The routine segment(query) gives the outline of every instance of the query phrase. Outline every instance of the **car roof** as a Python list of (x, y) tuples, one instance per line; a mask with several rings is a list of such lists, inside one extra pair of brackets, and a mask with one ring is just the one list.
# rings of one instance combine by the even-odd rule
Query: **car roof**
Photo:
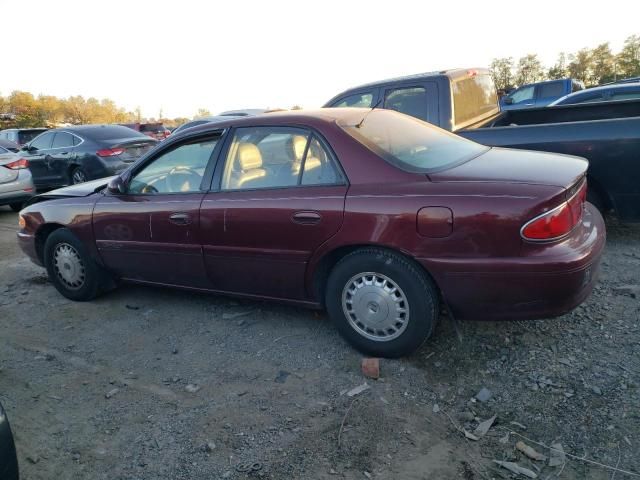
[(89, 125), (80, 125), (64, 127), (57, 128), (51, 131), (64, 131), (80, 133), (90, 133), (93, 131), (103, 129), (124, 129), (131, 130), (130, 128), (122, 125), (116, 124), (93, 124)]
[(352, 120), (356, 121), (372, 109), (367, 108), (323, 108), (311, 110), (298, 110), (275, 112), (263, 115), (236, 117), (231, 117), (227, 120), (213, 123), (206, 123), (188, 128), (176, 135), (180, 136), (186, 131), (190, 135), (232, 127), (255, 126), (304, 126), (311, 127), (325, 124), (332, 124), (338, 122), (348, 122)]
[(344, 91), (336, 97), (350, 91), (380, 86), (390, 83), (394, 83), (407, 81), (427, 79), (445, 76), (450, 78), (454, 78), (463, 75), (467, 75), (469, 70), (488, 74), (490, 70), (483, 68), (458, 68), (454, 69), (427, 72), (391, 78), (367, 83), (357, 86), (349, 88)]

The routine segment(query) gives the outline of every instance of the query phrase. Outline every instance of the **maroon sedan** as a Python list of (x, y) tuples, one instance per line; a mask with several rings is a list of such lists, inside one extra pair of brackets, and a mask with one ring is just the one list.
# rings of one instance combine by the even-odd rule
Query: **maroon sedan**
[(522, 319), (558, 316), (578, 306), (592, 291), (605, 241), (605, 228), (599, 212), (585, 201), (587, 161), (563, 155), (485, 147), (403, 114), (385, 110), (325, 109), (315, 112), (286, 112), (201, 125), (167, 139), (120, 176), (60, 189), (39, 197), (20, 213), (19, 244), (35, 263), (46, 267), (50, 278), (60, 293), (73, 300), (89, 300), (120, 281), (169, 286), (287, 302), (317, 308), (326, 307), (340, 332), (356, 347), (371, 354), (391, 357), (409, 354), (431, 335), (443, 304), (459, 319)]

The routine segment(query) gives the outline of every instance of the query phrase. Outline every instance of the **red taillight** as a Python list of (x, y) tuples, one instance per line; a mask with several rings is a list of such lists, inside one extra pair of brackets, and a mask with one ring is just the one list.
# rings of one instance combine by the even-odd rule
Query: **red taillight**
[(20, 169), (24, 169), (29, 167), (29, 164), (27, 160), (23, 158), (5, 165), (7, 168), (15, 170)]
[(521, 231), (522, 237), (528, 240), (541, 241), (554, 240), (562, 237), (569, 233), (581, 220), (584, 209), (587, 187), (585, 180), (575, 193), (566, 201), (557, 207), (533, 219), (525, 224)]
[(101, 157), (105, 157), (116, 156), (122, 154), (125, 150), (122, 148), (110, 148), (112, 149), (106, 148), (108, 149), (102, 149), (97, 151), (96, 154)]

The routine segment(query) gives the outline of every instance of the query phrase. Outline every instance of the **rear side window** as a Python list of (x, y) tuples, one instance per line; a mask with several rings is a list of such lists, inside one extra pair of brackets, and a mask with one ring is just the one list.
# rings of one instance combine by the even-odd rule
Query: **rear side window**
[(67, 133), (63, 132), (59, 132), (55, 134), (53, 142), (52, 148), (60, 148), (69, 147), (73, 146), (73, 136)]
[(538, 98), (559, 97), (565, 94), (564, 89), (564, 82), (553, 82), (539, 85), (539, 91)]
[(512, 94), (510, 95), (513, 100), (513, 103), (518, 103), (523, 101), (530, 100), (534, 98), (535, 90), (535, 86), (531, 85), (531, 86), (522, 87)]
[[(496, 87), (490, 75), (481, 74), (468, 77), (463, 77), (453, 81), (451, 85), (453, 98), (455, 126), (459, 126), (472, 121), (472, 120), (481, 118), (493, 112), (498, 112), (498, 104)], [(533, 98), (533, 89), (531, 92), (531, 98)], [(515, 97), (513, 102), (516, 103)]]
[(358, 108), (369, 108), (372, 106), (373, 98), (373, 93), (359, 93), (357, 94), (351, 95), (343, 99), (332, 105), (332, 107), (337, 108), (343, 108), (347, 107)]
[(372, 110), (364, 118), (348, 124), (343, 122), (339, 124), (344, 130), (383, 159), (406, 171), (418, 173), (427, 173), (444, 169), (460, 164), (488, 150), (489, 148), (448, 132), (433, 125), (408, 116), (402, 115), (386, 110)]
[(427, 90), (423, 87), (412, 87), (408, 88), (404, 88), (388, 90), (385, 96), (384, 108), (394, 110), (424, 120), (428, 120), (427, 101)]

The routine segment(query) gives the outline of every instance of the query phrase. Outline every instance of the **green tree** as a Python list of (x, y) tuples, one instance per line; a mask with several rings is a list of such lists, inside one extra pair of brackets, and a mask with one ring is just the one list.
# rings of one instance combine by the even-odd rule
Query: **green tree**
[(517, 67), (516, 78), (517, 83), (520, 85), (539, 81), (544, 79), (545, 75), (542, 65), (536, 54), (527, 54), (527, 55), (519, 59)]
[(622, 50), (617, 56), (617, 65), (618, 69), (617, 74), (621, 77), (631, 77), (640, 76), (640, 35), (632, 35), (626, 39)]
[(616, 59), (613, 53), (612, 54), (608, 41), (596, 47), (591, 51), (592, 73), (592, 81), (595, 83), (600, 84), (613, 81), (615, 77), (616, 63)]
[(547, 75), (549, 79), (561, 79), (569, 77), (569, 72), (567, 64), (567, 57), (565, 52), (561, 52), (558, 57), (556, 64), (548, 70)]
[(569, 73), (572, 78), (579, 80), (585, 83), (585, 85), (589, 86), (593, 85), (593, 66), (591, 50), (587, 48), (584, 48), (576, 53), (569, 56), (570, 62), (568, 66)]
[(513, 86), (515, 81), (513, 73), (514, 67), (514, 62), (512, 57), (508, 57), (504, 58), (494, 58), (490, 65), (490, 71), (497, 89), (504, 90)]

